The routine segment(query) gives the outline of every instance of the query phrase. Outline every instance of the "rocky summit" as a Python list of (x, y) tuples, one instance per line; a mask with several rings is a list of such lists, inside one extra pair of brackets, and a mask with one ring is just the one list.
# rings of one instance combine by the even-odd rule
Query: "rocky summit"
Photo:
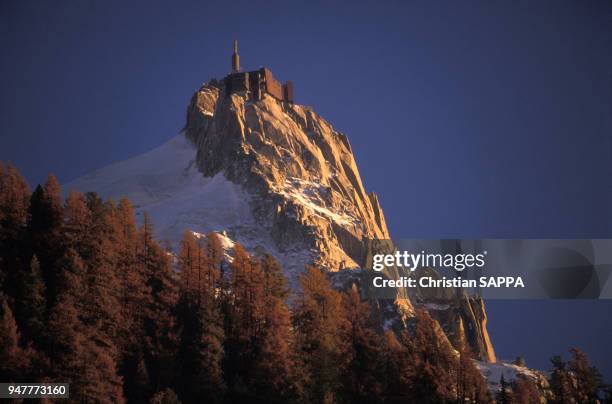
[[(222, 82), (211, 80), (196, 91), (188, 107), (185, 128), (180, 134), (155, 150), (96, 171), (65, 185), (67, 190), (95, 191), (104, 197), (128, 197), (140, 212), (147, 211), (151, 216), (159, 238), (172, 240), (176, 246), (185, 229), (200, 234), (214, 231), (224, 235), (227, 243), (239, 242), (254, 254), (271, 253), (281, 262), (293, 286), (305, 265), (315, 265), (335, 274), (335, 284), (345, 288), (352, 274), (365, 264), (366, 254), (363, 241), (367, 239), (391, 239), (377, 195), (365, 191), (347, 136), (337, 131), (311, 108), (282, 100), (265, 93), (256, 99), (238, 91), (229, 92)], [(400, 290), (394, 304), (379, 301), (382, 327), (398, 327), (406, 324), (416, 306), (427, 309), (440, 324), (440, 330), (454, 347), (467, 342), (478, 358), (486, 362), (496, 362), (495, 354), (487, 332), (485, 307), (482, 300), (462, 295), (441, 306), (409, 295)]]

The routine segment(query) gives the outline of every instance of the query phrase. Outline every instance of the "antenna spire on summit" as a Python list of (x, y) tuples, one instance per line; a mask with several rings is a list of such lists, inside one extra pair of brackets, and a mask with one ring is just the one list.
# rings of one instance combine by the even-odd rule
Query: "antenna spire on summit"
[(250, 100), (262, 100), (265, 93), (282, 102), (290, 104), (294, 104), (294, 97), (293, 84), (290, 80), (283, 84), (275, 79), (270, 69), (264, 67), (257, 70), (251, 71), (241, 72), (238, 50), (238, 40), (233, 40), (233, 48), (231, 73), (224, 78), (225, 90), (225, 95), (227, 96), (238, 93)]
[(238, 41), (234, 39), (233, 44), (232, 65), (232, 73), (236, 73), (240, 71), (240, 65), (238, 51)]

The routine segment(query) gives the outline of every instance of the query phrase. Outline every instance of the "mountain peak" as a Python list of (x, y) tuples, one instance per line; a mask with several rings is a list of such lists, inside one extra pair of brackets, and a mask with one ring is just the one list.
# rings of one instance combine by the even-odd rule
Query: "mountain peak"
[[(159, 239), (169, 239), (177, 247), (185, 230), (203, 234), (213, 231), (226, 232), (229, 238), (256, 254), (269, 253), (279, 260), (292, 287), (297, 287), (298, 276), (306, 265), (314, 265), (335, 274), (335, 284), (347, 286), (356, 281), (352, 271), (343, 270), (363, 268), (367, 255), (365, 239), (390, 239), (383, 212), (376, 195), (365, 191), (348, 139), (309, 107), (287, 102), (267, 93), (262, 93), (260, 99), (254, 99), (246, 92), (228, 92), (223, 83), (213, 80), (196, 91), (188, 107), (185, 130), (165, 144), (152, 151), (98, 170), (65, 185), (64, 190), (97, 191), (103, 198), (127, 196), (134, 204), (138, 214), (149, 212)], [(466, 296), (444, 310), (429, 310), (453, 345), (458, 346), (467, 340), (478, 358), (494, 363), (495, 355), (487, 333), (484, 305)], [(413, 303), (404, 290), (399, 290), (395, 300), (375, 302), (383, 324), (400, 325), (414, 312)]]
[(241, 185), (254, 196), (252, 207), (256, 217), (267, 227), (279, 250), (299, 248), (318, 251), (312, 263), (333, 271), (361, 266), (364, 253), (361, 249), (361, 240), (365, 238), (388, 239), (389, 235), (382, 210), (375, 195), (365, 193), (348, 139), (308, 107), (285, 102), (265, 92), (259, 100), (254, 100), (245, 93), (227, 93), (225, 88), (214, 82), (205, 85), (196, 92), (188, 109), (186, 135), (197, 146), (197, 164), (204, 176), (213, 176), (222, 171), (230, 181)]

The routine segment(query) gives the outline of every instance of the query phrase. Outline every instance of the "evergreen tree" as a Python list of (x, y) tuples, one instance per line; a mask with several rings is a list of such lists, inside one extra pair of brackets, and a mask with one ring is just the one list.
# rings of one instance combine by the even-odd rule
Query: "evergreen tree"
[(92, 340), (84, 340), (84, 345), (80, 347), (80, 364), (79, 371), (80, 375), (75, 382), (76, 389), (71, 384), (71, 397), (74, 397), (81, 402), (97, 402), (120, 403), (124, 402), (122, 378), (117, 373), (115, 361), (109, 354), (109, 350), (98, 344)]
[(383, 402), (383, 392), (384, 366), (381, 337), (377, 334), (372, 319), (371, 306), (366, 302), (362, 302), (359, 294), (355, 288), (351, 288), (343, 296), (343, 305), (348, 325), (347, 334), (349, 348), (347, 357), (350, 361), (347, 366), (346, 373), (342, 378), (344, 382), (345, 398), (350, 402)]
[(33, 193), (30, 199), (28, 228), (34, 253), (39, 259), (47, 294), (46, 299), (48, 307), (54, 304), (58, 296), (59, 261), (64, 252), (62, 229), (62, 208), (59, 184), (54, 176), (50, 175), (44, 187), (38, 186)]
[[(20, 241), (23, 235), (23, 231), (27, 221), (30, 193), (27, 183), (14, 166), (10, 165), (6, 168), (0, 163), (0, 243), (5, 248), (9, 247), (5, 243), (12, 241)], [(19, 246), (15, 244), (13, 247)]]
[[(56, 303), (51, 309), (46, 330), (47, 352), (52, 366), (50, 373), (55, 381), (71, 382), (71, 396), (82, 402), (92, 402), (106, 396), (110, 402), (123, 402), (122, 381), (117, 373), (115, 361), (112, 355), (115, 351), (111, 341), (102, 338), (103, 332), (92, 325), (89, 316), (92, 312), (83, 293), (87, 292), (86, 275), (86, 263), (70, 248), (61, 274), (63, 287)], [(103, 317), (105, 313), (97, 311), (96, 316)]]
[(512, 390), (513, 388), (512, 403), (521, 404), (538, 404), (541, 402), (540, 398), (540, 394), (534, 381), (527, 377), (521, 374), (518, 374), (516, 379), (513, 383)]
[(459, 354), (457, 378), (457, 392), (458, 400), (463, 402), (482, 403), (490, 403), (492, 400), (485, 378), (475, 365), (472, 355), (465, 344), (459, 350)]
[(265, 254), (260, 263), (264, 276), (264, 291), (265, 295), (273, 298), (274, 299), (286, 300), (289, 294), (289, 289), (287, 284), (287, 280), (280, 265), (276, 259), (269, 254)]
[(289, 402), (298, 402), (304, 399), (304, 393), (303, 366), (295, 352), (296, 348), (296, 342), (294, 333), (292, 329), (290, 311), (285, 301), (288, 295), (287, 283), (279, 263), (271, 255), (267, 255), (259, 262), (263, 273), (264, 317), (265, 324), (262, 337), (259, 342), (251, 384), (253, 390), (261, 402), (265, 401), (282, 403)]
[(12, 381), (19, 381), (27, 368), (29, 367), (30, 353), (20, 347), (20, 334), (14, 317), (5, 297), (0, 294), (0, 379), (5, 382)]
[(213, 269), (215, 269), (218, 274), (219, 280), (224, 279), (224, 252), (220, 238), (218, 234), (214, 232), (207, 233), (206, 242), (206, 248), (207, 258), (210, 266), (211, 265)]
[(512, 397), (512, 392), (508, 383), (505, 379), (503, 373), (502, 374), (500, 380), (500, 390), (498, 391), (496, 396), (497, 404), (510, 404), (513, 402)]
[(138, 235), (139, 241), (139, 248), (138, 257), (146, 277), (146, 284), (150, 292), (144, 315), (145, 357), (153, 390), (172, 385), (175, 377), (174, 371), (176, 365), (174, 360), (178, 346), (178, 339), (176, 335), (176, 327), (175, 308), (178, 298), (178, 286), (173, 274), (169, 253), (160, 247), (153, 238), (153, 227), (146, 212)]
[(417, 310), (415, 315), (412, 333), (405, 332), (401, 334), (401, 342), (408, 350), (416, 367), (413, 382), (413, 392), (415, 399), (428, 403), (441, 403), (455, 401), (456, 395), (454, 388), (456, 380), (456, 361), (450, 345), (439, 326), (425, 310)]
[(58, 297), (58, 302), (50, 309), (46, 330), (46, 337), (47, 354), (50, 360), (51, 367), (47, 373), (54, 380), (58, 382), (64, 382), (75, 383), (75, 385), (71, 385), (71, 394), (73, 394), (75, 389), (79, 388), (82, 375), (80, 372), (82, 356), (81, 356), (84, 345), (84, 337), (82, 333), (82, 327), (78, 318), (78, 312), (73, 298), (69, 293), (65, 292)]
[(131, 204), (126, 198), (122, 198), (117, 206), (112, 208), (109, 215), (111, 241), (114, 246), (116, 271), (120, 285), (120, 301), (123, 325), (119, 330), (119, 344), (124, 355), (132, 360), (135, 369), (139, 360), (134, 359), (138, 354), (139, 349), (144, 345), (144, 323), (145, 309), (149, 301), (151, 292), (146, 282), (147, 276), (145, 267), (139, 259), (139, 243), (133, 208)]
[[(95, 194), (89, 193), (85, 198), (79, 195), (77, 204), (78, 208), (84, 215), (81, 223), (86, 225), (80, 229), (86, 233), (79, 237), (82, 241), (82, 245), (77, 247), (86, 264), (86, 270), (84, 284), (87, 292), (83, 298), (83, 319), (86, 326), (88, 335), (100, 352), (99, 357), (103, 359), (108, 356), (118, 361), (121, 352), (117, 346), (120, 328), (123, 321), (121, 306), (121, 285), (116, 268), (118, 260), (112, 236), (111, 213), (113, 208), (112, 204), (105, 205)], [(65, 204), (69, 210), (71, 202), (70, 196)], [(65, 221), (71, 216), (65, 212)]]
[(197, 301), (200, 299), (202, 291), (202, 285), (207, 279), (202, 279), (204, 263), (204, 254), (197, 238), (191, 231), (185, 231), (181, 243), (181, 247), (178, 260), (181, 280), (182, 293), (189, 296)]
[(522, 356), (518, 356), (513, 362), (516, 366), (522, 367), (526, 367), (526, 363), (524, 358)]
[(21, 273), (28, 269), (30, 250), (27, 240), (25, 228), (27, 221), (30, 193), (26, 181), (11, 164), (6, 168), (0, 163), (0, 291), (4, 290), (6, 297), (11, 303), (15, 302), (15, 307), (17, 314), (21, 310), (20, 303), (21, 296), (17, 294), (21, 291)]
[(585, 353), (578, 348), (569, 349), (572, 357), (568, 364), (569, 370), (572, 372), (576, 379), (575, 398), (578, 402), (589, 403), (594, 403), (599, 402), (599, 392), (603, 385), (601, 374), (595, 367), (591, 365)]
[(308, 390), (311, 399), (318, 402), (329, 402), (339, 400), (343, 382), (342, 377), (347, 365), (347, 353), (349, 349), (346, 336), (348, 327), (340, 293), (332, 289), (331, 285), (326, 275), (321, 271), (312, 267), (307, 267), (306, 272), (299, 277), (301, 292), (296, 301), (293, 320), (296, 331), (297, 343), (301, 359), (310, 375)]
[(21, 320), (21, 326), (25, 339), (29, 341), (33, 341), (35, 345), (41, 340), (44, 330), (46, 307), (45, 288), (38, 258), (34, 255), (31, 260), (29, 270), (23, 271), (20, 282), (21, 292), (20, 294), (21, 298), (18, 307), (18, 313)]
[(260, 346), (265, 324), (264, 276), (260, 265), (252, 259), (240, 244), (236, 244), (234, 248), (234, 258), (231, 264), (232, 276), (230, 290), (226, 293), (224, 305), (225, 314), (226, 344), (225, 372), (231, 400), (249, 397), (253, 392), (249, 390), (249, 385), (253, 376), (255, 362)]
[(384, 369), (384, 376), (382, 380), (385, 382), (384, 391), (385, 401), (394, 403), (411, 402), (415, 402), (414, 381), (416, 377), (416, 365), (413, 360), (413, 357), (405, 346), (400, 343), (395, 333), (390, 330), (384, 332), (383, 341), (383, 361), (386, 365)]
[(563, 404), (571, 401), (573, 396), (570, 374), (567, 368), (567, 363), (559, 356), (554, 356), (551, 361), (553, 368), (550, 379), (550, 387), (554, 397), (553, 402)]
[(62, 233), (66, 245), (72, 248), (79, 253), (79, 255), (86, 259), (90, 257), (92, 253), (92, 240), (93, 215), (86, 203), (85, 197), (79, 192), (71, 191), (66, 199), (63, 210), (62, 217), (63, 220)]
[(256, 359), (251, 383), (252, 389), (261, 402), (281, 403), (298, 402), (303, 399), (303, 384), (300, 364), (294, 353), (295, 342), (292, 330), (289, 310), (285, 303), (277, 299), (270, 302), (266, 312), (266, 326)]
[(202, 251), (202, 247), (192, 232), (185, 232), (179, 255), (179, 266), (181, 273), (181, 294), (179, 302), (178, 315), (180, 333), (179, 362), (182, 370), (181, 387), (182, 396), (185, 402), (199, 402), (205, 400), (212, 402), (220, 401), (225, 389), (222, 369), (224, 332), (220, 306), (214, 287), (217, 270), (208, 261), (206, 252)]

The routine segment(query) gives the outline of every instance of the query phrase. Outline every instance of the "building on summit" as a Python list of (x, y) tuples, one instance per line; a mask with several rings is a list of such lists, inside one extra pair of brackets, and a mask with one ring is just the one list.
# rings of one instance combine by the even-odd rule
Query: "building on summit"
[(262, 99), (264, 92), (283, 102), (294, 103), (293, 85), (292, 81), (287, 81), (284, 85), (275, 79), (270, 69), (264, 67), (258, 70), (245, 72), (241, 72), (237, 40), (234, 40), (233, 46), (232, 63), (231, 73), (224, 78), (225, 90), (227, 95), (239, 92), (244, 92), (248, 99), (257, 100)]

